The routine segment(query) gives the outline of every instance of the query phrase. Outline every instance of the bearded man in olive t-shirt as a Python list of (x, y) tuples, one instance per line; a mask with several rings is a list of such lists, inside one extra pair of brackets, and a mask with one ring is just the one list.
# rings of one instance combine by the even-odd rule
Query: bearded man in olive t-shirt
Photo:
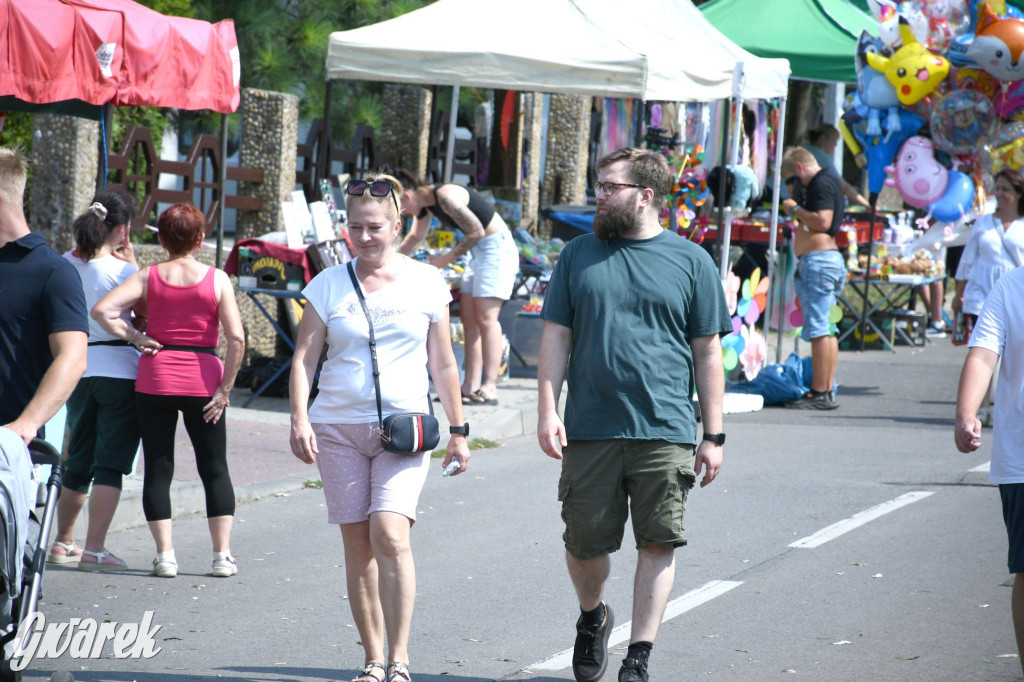
[[(593, 235), (578, 236), (563, 249), (546, 293), (542, 316), (545, 321), (538, 368), (539, 400), (538, 440), (545, 453), (563, 463), (557, 492), (562, 505), (568, 568), (581, 604), (572, 666), (576, 681), (598, 681), (606, 670), (608, 638), (614, 623), (613, 610), (601, 600), (612, 553), (620, 547), (627, 516), (631, 515), (638, 553), (636, 584), (649, 586), (649, 594), (636, 596), (629, 649), (618, 674), (620, 682), (648, 681), (648, 661), (673, 583), (675, 549), (686, 544), (682, 524), (687, 494), (703, 470), (702, 488), (717, 476), (723, 458), (722, 407), (724, 376), (720, 336), (733, 329), (715, 263), (702, 248), (662, 228), (657, 216), (674, 178), (663, 156), (650, 150), (627, 148), (612, 153), (598, 161), (597, 204)], [(696, 382), (705, 435), (698, 439), (691, 395)], [(557, 413), (558, 397), (565, 379), (568, 383), (564, 425)]]

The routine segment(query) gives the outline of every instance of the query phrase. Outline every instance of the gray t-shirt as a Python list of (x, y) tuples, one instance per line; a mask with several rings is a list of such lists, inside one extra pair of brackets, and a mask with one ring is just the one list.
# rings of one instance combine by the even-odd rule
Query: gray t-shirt
[(647, 240), (613, 239), (604, 242), (589, 234), (572, 239), (561, 254), (546, 293), (542, 318), (574, 330), (567, 374), (568, 386), (565, 421), (568, 438), (583, 440), (616, 439), (661, 440), (676, 443), (696, 443), (696, 422), (690, 398), (694, 373), (690, 339), (731, 332), (732, 327), (717, 268), (703, 248), (667, 231)]

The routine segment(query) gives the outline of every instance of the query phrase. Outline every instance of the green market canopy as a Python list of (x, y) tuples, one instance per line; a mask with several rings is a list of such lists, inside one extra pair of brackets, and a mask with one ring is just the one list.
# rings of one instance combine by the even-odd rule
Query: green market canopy
[(734, 42), (758, 56), (788, 58), (792, 71), (792, 77), (807, 80), (856, 83), (854, 60), (857, 41), (863, 29), (877, 36), (877, 21), (869, 14), (857, 8), (847, 0), (787, 0), (783, 2), (767, 2), (763, 0), (713, 0), (700, 7), (705, 17), (717, 28)]

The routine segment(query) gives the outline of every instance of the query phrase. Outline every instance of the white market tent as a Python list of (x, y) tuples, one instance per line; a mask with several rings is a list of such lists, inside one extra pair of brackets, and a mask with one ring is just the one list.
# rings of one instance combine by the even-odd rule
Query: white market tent
[[(494, 0), (438, 0), (433, 4), (387, 21), (330, 35), (326, 63), (327, 82), (343, 79), (454, 86), (466, 85), (485, 88), (629, 98), (657, 101), (707, 102), (730, 98), (782, 98), (780, 130), (784, 127), (785, 104), (790, 68), (787, 59), (763, 59), (744, 50), (711, 25), (689, 0), (631, 0), (628, 11), (623, 11), (622, 0), (517, 0), (513, 4)], [(773, 208), (769, 255), (774, 256), (778, 210)], [(725, 254), (729, 245), (729, 223), (722, 234)], [(732, 159), (736, 157), (740, 136), (734, 134)], [(774, 186), (777, 195), (780, 184), (778, 158)], [(727, 257), (722, 258), (722, 278), (726, 275)]]
[(571, 0), (517, 0), (513, 3), (499, 3), (492, 0), (439, 0), (431, 5), (383, 22), (330, 35), (326, 63), (327, 80), (344, 79), (455, 86), (466, 85), (485, 88), (643, 99), (647, 73), (647, 59), (592, 23)]
[[(733, 42), (710, 23), (689, 0), (630, 0), (628, 12), (622, 11), (621, 0), (573, 0), (592, 20), (631, 48), (648, 56), (648, 71), (645, 100), (707, 102), (734, 97), (737, 112), (744, 99), (781, 99), (779, 130), (784, 130), (790, 64), (786, 58), (759, 58)], [(768, 274), (774, 273), (774, 261), (777, 243), (778, 206), (781, 181), (780, 163), (783, 144), (780, 139), (776, 146), (768, 257)], [(731, 212), (728, 212), (722, 231), (722, 255), (720, 261), (720, 276), (724, 280), (729, 272), (728, 253), (731, 240)], [(738, 159), (739, 131), (733, 131), (730, 159)], [(765, 318), (766, 336), (771, 317), (772, 297), (769, 295)]]

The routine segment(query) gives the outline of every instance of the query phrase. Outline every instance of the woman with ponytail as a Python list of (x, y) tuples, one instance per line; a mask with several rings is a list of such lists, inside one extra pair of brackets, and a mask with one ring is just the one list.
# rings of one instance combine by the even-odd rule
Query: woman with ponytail
[[(79, 571), (123, 571), (128, 565), (106, 549), (104, 540), (120, 498), (123, 475), (130, 474), (140, 441), (135, 402), (135, 383), (139, 354), (134, 348), (103, 330), (97, 322), (90, 320), (87, 369), (67, 403), (67, 438), (65, 474), (57, 514), (57, 535), (46, 560), (56, 564), (78, 564)], [(76, 219), (72, 227), (77, 249), (63, 255), (76, 268), (82, 281), (88, 308), (138, 270), (130, 237), (130, 223), (135, 211), (135, 199), (120, 190), (103, 188), (95, 197), (90, 207)], [(84, 549), (77, 547), (74, 541), (74, 525), (88, 496), (90, 505), (87, 534)], [(142, 326), (145, 318), (137, 315), (133, 320), (130, 311), (123, 315), (126, 323)]]

